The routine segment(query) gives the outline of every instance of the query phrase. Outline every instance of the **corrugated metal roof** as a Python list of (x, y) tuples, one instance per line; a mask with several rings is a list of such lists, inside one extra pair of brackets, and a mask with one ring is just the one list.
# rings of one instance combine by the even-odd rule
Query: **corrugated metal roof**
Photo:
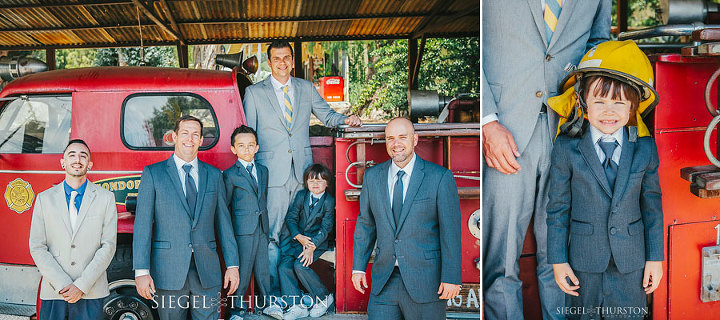
[(160, 45), (255, 42), (281, 38), (291, 40), (322, 40), (396, 38), (406, 38), (423, 34), (427, 36), (479, 36), (479, 0), (219, 0), (5, 0), (0, 3), (0, 50), (30, 48), (138, 46), (142, 38), (145, 45)]

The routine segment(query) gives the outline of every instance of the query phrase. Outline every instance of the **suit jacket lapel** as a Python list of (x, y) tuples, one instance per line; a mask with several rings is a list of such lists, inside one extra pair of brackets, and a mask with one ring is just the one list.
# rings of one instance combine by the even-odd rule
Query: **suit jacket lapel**
[[(549, 43), (548, 48), (550, 48), (557, 42), (558, 36), (564, 29), (569, 22), (569, 20), (572, 15), (572, 11), (576, 1), (570, 0), (563, 0), (562, 8), (558, 20), (555, 31), (553, 33), (550, 44)], [(548, 1), (558, 1), (556, 0), (545, 0)], [(543, 29), (543, 35), (544, 33), (544, 28)], [(544, 26), (544, 21), (542, 25)]]
[[(547, 40), (545, 32), (545, 24), (543, 14), (543, 10), (541, 6), (541, 2), (537, 0), (527, 0), (529, 7), (534, 19), (536, 25), (545, 45), (547, 46)], [(553, 0), (546, 0), (549, 1), (555, 1)]]
[(72, 240), (74, 238), (88, 212), (96, 195), (96, 191), (94, 183), (88, 181), (85, 192), (82, 199), (81, 205), (76, 222), (76, 227), (72, 234)]
[(291, 131), (296, 127), (297, 119), (299, 119), (298, 114), (301, 110), (299, 107), (299, 101), (301, 101), (301, 91), (300, 82), (296, 79), (292, 79), (293, 95), (293, 101), (291, 101), (293, 108), (293, 112), (292, 121), (291, 125), (290, 130)]
[(274, 112), (281, 122), (286, 129), (284, 113), (280, 111), (281, 107), (278, 102), (271, 79), (272, 75), (271, 75), (263, 81), (265, 88), (265, 92), (269, 101), (270, 101), (272, 112)]
[(403, 202), (401, 214), (399, 220), (399, 224), (396, 230), (396, 235), (402, 227), (409, 214), (411, 207), (415, 197), (418, 192), (423, 180), (424, 176), (424, 160), (415, 155), (416, 158), (414, 167), (409, 181), (405, 198)]
[(198, 222), (202, 209), (203, 205), (203, 201), (205, 196), (208, 183), (207, 164), (199, 160), (198, 161), (198, 176), (199, 180), (198, 187), (198, 193), (197, 197), (196, 206), (194, 210), (193, 225), (192, 223), (193, 229)]
[(186, 211), (186, 213), (192, 220), (192, 213), (187, 203), (185, 193), (183, 192), (183, 188), (180, 181), (179, 176), (178, 170), (172, 155), (167, 161), (166, 172), (168, 173), (169, 177), (172, 182), (182, 204)]
[(594, 147), (591, 133), (587, 130), (578, 144), (578, 148), (580, 153), (588, 166), (592, 174), (609, 197), (612, 198), (612, 190), (611, 190), (606, 176)]
[(56, 212), (60, 215), (59, 219), (63, 222), (66, 227), (69, 236), (72, 237), (73, 233), (69, 218), (69, 206), (66, 199), (64, 189), (63, 182), (53, 187), (54, 188), (51, 194), (50, 201), (51, 199), (51, 208), (65, 208), (65, 210), (57, 210)]
[[(238, 169), (238, 174), (248, 181), (252, 189), (255, 193), (257, 196), (258, 192), (257, 185), (255, 181), (245, 167), (238, 161), (236, 161), (236, 165)], [(256, 166), (256, 170), (259, 176), (260, 171)], [(260, 180), (259, 178), (258, 176), (258, 180)]]
[(628, 133), (624, 129), (623, 138), (624, 140), (621, 149), (620, 162), (618, 165), (618, 173), (616, 179), (613, 196), (613, 204), (617, 201), (621, 199), (627, 184), (630, 172), (634, 154), (636, 143), (629, 141), (628, 137)]
[(385, 166), (382, 167), (379, 173), (380, 174), (379, 181), (381, 185), (380, 191), (381, 195), (381, 199), (380, 200), (384, 207), (385, 216), (388, 220), (389, 225), (391, 226), (393, 231), (397, 229), (390, 204), (390, 200), (388, 184), (388, 174), (390, 166), (392, 160), (389, 160), (380, 165)]

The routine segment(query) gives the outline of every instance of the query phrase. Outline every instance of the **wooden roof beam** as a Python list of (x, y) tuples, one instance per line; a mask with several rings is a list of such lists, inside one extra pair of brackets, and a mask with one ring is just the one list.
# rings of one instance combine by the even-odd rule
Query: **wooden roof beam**
[(161, 0), (162, 8), (163, 6), (163, 11), (165, 15), (170, 22), (172, 27), (177, 33), (180, 37), (181, 40), (185, 40), (181, 30), (175, 20), (173, 16), (170, 8), (166, 0)]
[(46, 4), (16, 4), (0, 5), (0, 9), (17, 9), (40, 8), (56, 8), (63, 7), (86, 6), (102, 6), (124, 4), (131, 4), (134, 2), (130, 0), (85, 0), (81, 2), (58, 3)]
[(133, 3), (151, 20), (158, 26), (166, 32), (175, 38), (175, 40), (179, 41), (180, 45), (186, 45), (185, 41), (182, 36), (173, 30), (157, 17), (142, 1), (138, 0), (133, 0)]

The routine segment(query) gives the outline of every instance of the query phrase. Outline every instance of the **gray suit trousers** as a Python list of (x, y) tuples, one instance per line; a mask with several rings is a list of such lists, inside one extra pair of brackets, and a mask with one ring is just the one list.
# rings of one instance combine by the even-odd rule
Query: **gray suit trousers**
[(546, 205), (548, 200), (546, 187), (548, 180), (553, 137), (548, 134), (547, 114), (540, 113), (532, 137), (527, 147), (518, 159), (522, 169), (516, 174), (506, 175), (483, 164), (483, 265), (484, 311), (486, 319), (523, 319), (522, 283), (519, 277), (519, 259), (530, 220), (534, 217), (534, 232), (537, 244), (537, 272), (542, 310), (544, 319), (563, 319), (556, 309), (564, 306), (564, 294), (555, 283), (552, 265), (547, 264), (547, 242)]
[(585, 320), (598, 319), (642, 319), (648, 314), (647, 303), (647, 297), (642, 287), (644, 269), (640, 269), (626, 273), (621, 273), (618, 269), (612, 257), (607, 268), (603, 273), (595, 273), (574, 271), (580, 283), (579, 296), (566, 295), (566, 303), (568, 307), (565, 312), (568, 319), (581, 319)]
[(220, 286), (216, 286), (211, 288), (202, 288), (193, 257), (191, 261), (186, 281), (183, 287), (179, 290), (167, 290), (157, 289), (157, 293), (156, 300), (158, 304), (158, 313), (161, 320), (167, 320), (186, 319), (189, 308), (192, 320), (214, 320), (219, 318), (220, 304)]
[(404, 284), (400, 273), (399, 268), (395, 267), (383, 290), (377, 296), (371, 293), (368, 304), (368, 320), (401, 320), (405, 319), (432, 320), (442, 320), (446, 319), (446, 308), (447, 300), (440, 300), (428, 303), (416, 303), (410, 296)]
[[(269, 295), (277, 294), (274, 292), (270, 292), (270, 277), (268, 267), (268, 241), (267, 237), (262, 231), (261, 225), (259, 224), (252, 235), (235, 235), (238, 246), (240, 263), (239, 270), (240, 282), (235, 295), (240, 296), (233, 301), (232, 309), (237, 311), (248, 308), (247, 301), (241, 298), (246, 292), (248, 288), (252, 274), (254, 274), (255, 280), (255, 295), (258, 296), (258, 292), (264, 296), (265, 301), (269, 301)], [(258, 305), (265, 305), (263, 303), (258, 300)]]
[(280, 292), (280, 282), (278, 272), (278, 268), (281, 252), (279, 247), (280, 243), (280, 236), (284, 226), (285, 219), (289, 206), (295, 197), (297, 192), (303, 189), (303, 182), (298, 182), (293, 173), (295, 164), (293, 162), (289, 177), (285, 184), (277, 187), (268, 186), (267, 205), (270, 230), (269, 236), (270, 240), (268, 248), (271, 292)]

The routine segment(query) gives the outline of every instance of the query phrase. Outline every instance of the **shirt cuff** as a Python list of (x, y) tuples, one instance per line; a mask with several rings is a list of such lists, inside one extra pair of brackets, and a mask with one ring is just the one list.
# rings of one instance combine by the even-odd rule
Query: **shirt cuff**
[(226, 268), (226, 269), (239, 268), (238, 266), (229, 266), (227, 267)]
[(148, 275), (150, 274), (149, 269), (136, 269), (135, 272), (135, 278), (143, 276)]
[(483, 117), (481, 121), (483, 126), (486, 124), (494, 121), (498, 121), (499, 123), (499, 119), (496, 112)]
[(364, 271), (356, 270), (352, 270), (352, 274), (366, 274), (366, 272)]

